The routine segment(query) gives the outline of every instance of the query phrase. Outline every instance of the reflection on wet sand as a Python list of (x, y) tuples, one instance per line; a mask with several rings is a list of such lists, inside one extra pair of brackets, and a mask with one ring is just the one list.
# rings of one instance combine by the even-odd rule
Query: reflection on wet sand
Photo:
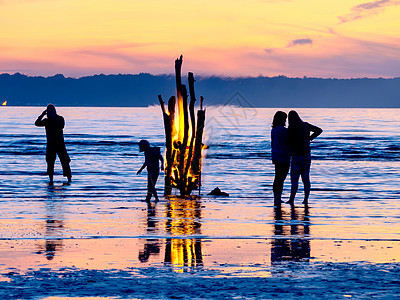
[(173, 236), (181, 236), (178, 238), (170, 238), (166, 240), (165, 251), (165, 257), (164, 262), (173, 266), (173, 267), (177, 267), (176, 272), (182, 272), (185, 270), (181, 267), (197, 268), (203, 266), (202, 247), (201, 239), (191, 238), (182, 238), (182, 236), (186, 236), (200, 234), (201, 204), (200, 199), (194, 198), (189, 198), (185, 199), (174, 197), (167, 200), (166, 211), (165, 211), (167, 220), (165, 224), (165, 228), (166, 232)]
[[(139, 255), (138, 257), (140, 262), (147, 262), (152, 254), (159, 254), (160, 252), (160, 244), (158, 239), (151, 238), (147, 238), (142, 250), (139, 251)], [(149, 201), (147, 204), (147, 234), (150, 235), (155, 232), (157, 223), (156, 218), (156, 203), (153, 203)]]
[(308, 205), (302, 211), (294, 206), (291, 206), (290, 213), (290, 220), (289, 218), (289, 214), (282, 210), (283, 209), (279, 206), (275, 208), (275, 216), (274, 233), (275, 239), (272, 240), (271, 245), (271, 263), (283, 261), (308, 261), (310, 257), (310, 241), (308, 238), (310, 233), (309, 212)]
[(63, 242), (62, 235), (64, 228), (63, 218), (61, 206), (57, 198), (56, 200), (57, 193), (62, 193), (62, 190), (55, 187), (49, 188), (47, 198), (45, 204), (46, 210), (45, 223), (43, 224), (45, 237), (44, 244), (39, 242), (37, 254), (44, 254), (47, 260), (52, 260), (58, 251), (62, 251), (63, 246)]

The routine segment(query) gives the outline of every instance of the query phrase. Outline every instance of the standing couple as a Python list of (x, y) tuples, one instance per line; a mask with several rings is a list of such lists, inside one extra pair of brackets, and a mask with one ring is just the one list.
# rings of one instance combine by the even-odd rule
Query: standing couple
[[(275, 113), (272, 126), (271, 137), (272, 161), (275, 166), (275, 176), (273, 185), (274, 199), (274, 206), (281, 206), (281, 197), (284, 183), (290, 168), (291, 186), (291, 192), (289, 200), (287, 203), (294, 204), (294, 199), (298, 189), (298, 181), (301, 174), (304, 187), (304, 204), (308, 204), (308, 200), (310, 192), (310, 180), (309, 176), (311, 163), (310, 146), (310, 142), (322, 133), (322, 129), (301, 120), (297, 112), (292, 110), (288, 115), (285, 112), (279, 111)], [(289, 124), (287, 129), (285, 126), (287, 116)]]

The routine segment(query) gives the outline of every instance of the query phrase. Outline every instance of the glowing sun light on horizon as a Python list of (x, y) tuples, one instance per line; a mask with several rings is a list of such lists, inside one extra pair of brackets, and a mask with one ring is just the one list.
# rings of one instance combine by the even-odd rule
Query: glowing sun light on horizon
[(4, 101), (2, 104), (2, 106), (6, 106), (7, 105), (7, 101)]

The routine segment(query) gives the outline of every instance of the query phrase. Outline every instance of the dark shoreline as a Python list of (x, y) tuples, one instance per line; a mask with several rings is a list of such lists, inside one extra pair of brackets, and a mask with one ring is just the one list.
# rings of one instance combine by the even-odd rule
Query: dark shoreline
[[(197, 76), (196, 81), (196, 89), (199, 95), (205, 96), (208, 105), (234, 105), (242, 107), (266, 107), (365, 108), (400, 108), (398, 97), (400, 93), (400, 78), (388, 78), (329, 79), (305, 77), (301, 78), (290, 78), (285, 76), (269, 77), (212, 77)], [(34, 76), (28, 76), (17, 73), (12, 75), (8, 74), (0, 74), (0, 102), (7, 101), (9, 106), (42, 106), (52, 103), (58, 106), (98, 107), (144, 107), (158, 103), (157, 94), (170, 95), (175, 95), (174, 75), (153, 75), (144, 73), (133, 75), (97, 75), (78, 78), (65, 77), (61, 74), (48, 77)]]

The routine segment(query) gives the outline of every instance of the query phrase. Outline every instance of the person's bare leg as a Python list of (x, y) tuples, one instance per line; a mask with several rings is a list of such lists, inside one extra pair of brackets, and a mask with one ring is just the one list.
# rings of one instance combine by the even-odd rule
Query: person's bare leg
[(304, 186), (304, 199), (303, 204), (308, 204), (308, 201), (310, 193), (311, 188), (310, 177), (310, 170), (311, 160), (310, 160), (303, 171), (301, 175), (303, 184)]
[(154, 196), (155, 197), (155, 201), (157, 201), (158, 203), (159, 200), (155, 186), (158, 178), (158, 173), (154, 174), (152, 174), (149, 176), (149, 180), (151, 180), (151, 192)]
[(156, 189), (154, 188), (153, 194), (155, 198), (155, 201), (158, 202), (159, 200)]
[(152, 196), (152, 193), (150, 192), (148, 192), (145, 200), (147, 202), (149, 202)]
[(275, 162), (275, 176), (273, 184), (274, 201), (274, 205), (276, 206), (281, 204), (282, 200), (281, 201), (281, 196), (282, 194), (284, 181), (286, 178), (288, 171), (289, 168), (284, 164), (279, 162)]
[(50, 151), (48, 153), (46, 150), (47, 173), (47, 174), (49, 177), (49, 185), (53, 185), (54, 184), (53, 180), (54, 170), (54, 165), (56, 157), (56, 155), (55, 153)]
[(298, 182), (292, 183), (294, 182), (292, 182), (290, 198), (289, 197), (289, 201), (287, 201), (287, 203), (292, 204), (294, 204), (294, 200), (298, 189)]
[(282, 188), (280, 188), (280, 185), (276, 176), (273, 185), (274, 200), (274, 204), (277, 205), (281, 203)]
[(311, 186), (309, 177), (305, 178), (302, 178), (302, 179), (304, 186), (304, 199), (303, 204), (308, 204), (308, 200), (310, 193)]
[(292, 205), (294, 204), (294, 200), (298, 189), (298, 185), (299, 175), (301, 175), (295, 172), (291, 172), (291, 192), (290, 196), (289, 201), (286, 202)]
[(53, 174), (49, 174), (49, 185), (53, 185), (54, 183), (53, 178)]
[(58, 154), (60, 159), (63, 171), (63, 176), (67, 177), (68, 181), (67, 184), (70, 184), (72, 180), (70, 164), (70, 159), (66, 151), (65, 152), (61, 152)]

